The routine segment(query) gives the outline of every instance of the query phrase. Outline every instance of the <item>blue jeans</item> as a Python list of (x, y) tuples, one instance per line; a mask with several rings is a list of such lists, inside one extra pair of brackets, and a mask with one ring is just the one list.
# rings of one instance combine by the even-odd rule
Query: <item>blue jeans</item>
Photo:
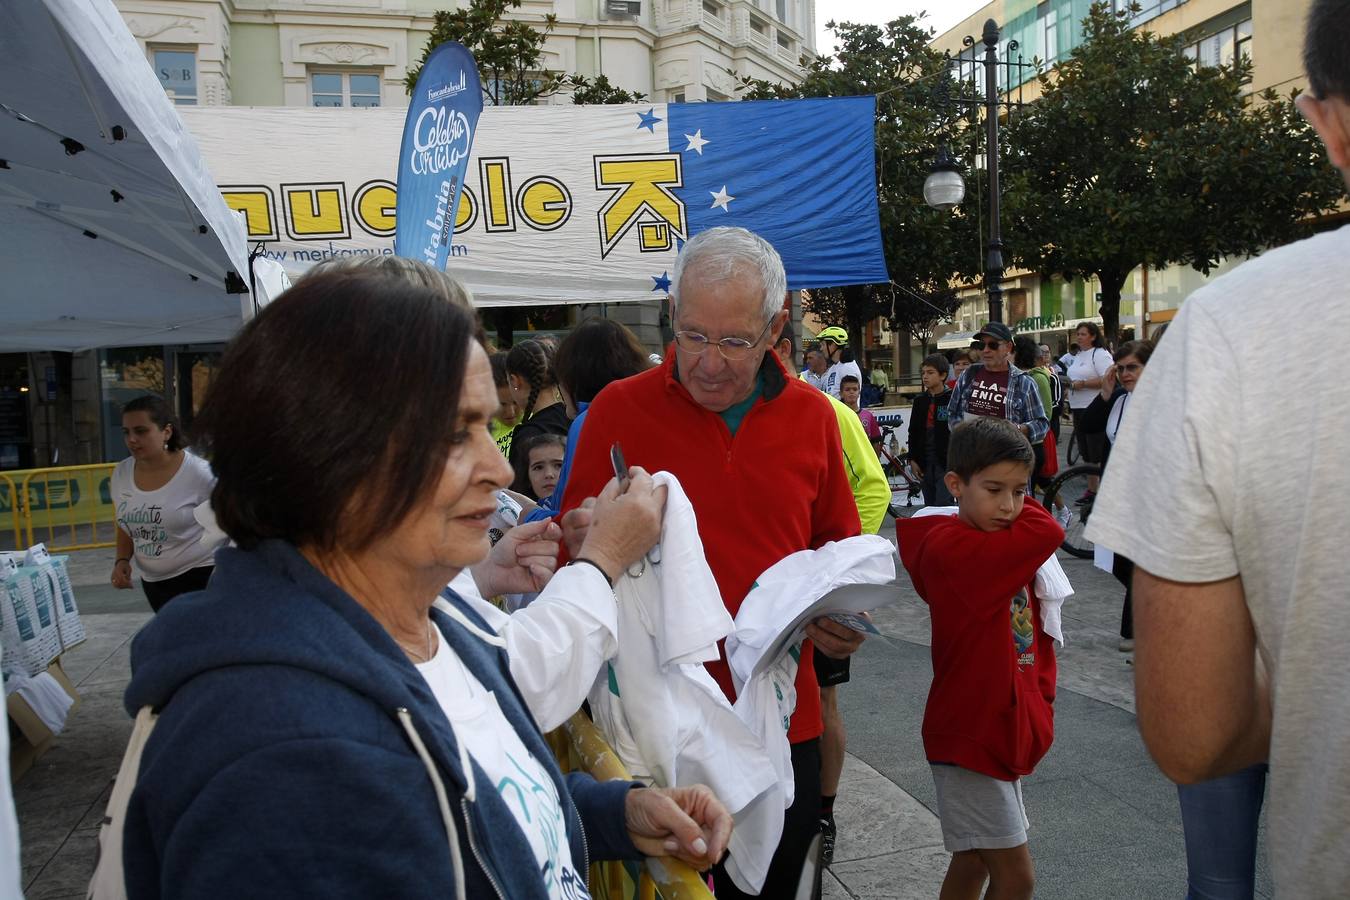
[(1229, 775), (1192, 785), (1177, 785), (1184, 832), (1188, 871), (1187, 900), (1251, 900), (1254, 890), (1258, 824), (1263, 798), (1268, 766), (1262, 763)]

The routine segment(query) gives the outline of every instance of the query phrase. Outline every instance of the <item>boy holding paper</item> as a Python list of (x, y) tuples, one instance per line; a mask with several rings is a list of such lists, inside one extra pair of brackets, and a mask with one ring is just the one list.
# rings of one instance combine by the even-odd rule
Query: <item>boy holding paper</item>
[(1063, 529), (1039, 504), (1024, 497), (1034, 455), (1026, 437), (1004, 419), (978, 418), (957, 427), (951, 434), (945, 483), (960, 507), (958, 516), (931, 516), (897, 521), (901, 560), (931, 612), (933, 679), (922, 724), (925, 752), (932, 768), (945, 847), (953, 854), (940, 896), (944, 900), (977, 899), (989, 878), (988, 898), (1031, 898), (1035, 882), (1019, 778), (1031, 772), (1052, 743), (1056, 669), (1053, 640), (1042, 628), (1041, 605), (1032, 586), (1037, 570), (1062, 542)]

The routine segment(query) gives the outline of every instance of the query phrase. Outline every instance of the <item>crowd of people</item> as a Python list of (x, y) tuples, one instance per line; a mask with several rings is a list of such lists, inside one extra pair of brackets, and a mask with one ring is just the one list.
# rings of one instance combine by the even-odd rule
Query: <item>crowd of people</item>
[[(112, 584), (130, 589), (134, 565), (156, 617), (134, 640), (126, 708), (136, 718), (135, 765), (108, 810), (121, 852), (101, 857), (91, 897), (115, 882), (130, 897), (419, 897), (586, 898), (590, 862), (672, 855), (706, 874), (717, 898), (750, 897), (725, 866), (734, 817), (707, 786), (608, 782), (560, 769), (543, 734), (572, 716), (621, 644), (615, 584), (654, 558), (672, 477), (692, 507), (707, 564), (728, 613), (735, 614), (762, 574), (789, 556), (880, 530), (891, 499), (865, 394), (891, 386), (879, 368), (864, 377), (843, 326), (824, 327), (797, 364), (782, 259), (764, 238), (740, 228), (719, 226), (686, 241), (670, 278), (671, 346), (654, 359), (622, 324), (589, 318), (564, 337), (524, 340), (493, 354), (465, 289), (453, 278), (413, 260), (379, 257), (322, 264), (253, 319), (230, 344), (196, 423), (192, 447), (162, 399), (141, 397), (122, 410), (128, 456), (111, 479), (119, 529)], [(923, 357), (906, 448), (928, 508), (895, 524), (900, 562), (931, 615), (933, 678), (921, 727), (948, 862), (942, 900), (1031, 898), (1036, 884), (1022, 784), (1052, 745), (1062, 601), (1072, 592), (1055, 555), (1075, 509), (1090, 505), (1099, 564), (1124, 585), (1119, 647), (1135, 652), (1139, 730), (1162, 771), (1177, 783), (1192, 898), (1252, 897), (1258, 822), (1269, 780), (1271, 861), (1279, 897), (1341, 897), (1350, 874), (1350, 732), (1343, 699), (1350, 669), (1339, 643), (1350, 622), (1335, 543), (1350, 525), (1343, 489), (1350, 416), (1344, 391), (1287, 392), (1275, 329), (1337, 334), (1350, 306), (1324, 302), (1343, 291), (1344, 228), (1263, 255), (1191, 296), (1162, 340), (1109, 344), (1096, 324), (1082, 323), (1064, 357), (997, 321), (983, 326), (969, 351)], [(785, 719), (791, 799), (758, 896), (816, 896), (835, 841), (834, 807), (847, 740), (837, 698), (865, 632), (826, 616), (806, 624)], [(1312, 88), (1297, 101), (1339, 170), (1350, 174), (1350, 13), (1344, 0), (1316, 0), (1305, 52)], [(1068, 418), (1084, 460), (1102, 467), (1084, 497), (1038, 501)], [(1274, 408), (1304, 425), (1304, 440), (1280, 443), (1256, 437)], [(738, 688), (724, 652), (703, 666), (729, 702)]]

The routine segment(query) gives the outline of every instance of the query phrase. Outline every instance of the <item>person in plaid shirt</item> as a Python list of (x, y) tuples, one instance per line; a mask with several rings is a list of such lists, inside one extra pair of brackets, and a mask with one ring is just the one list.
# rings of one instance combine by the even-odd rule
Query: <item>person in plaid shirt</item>
[(964, 419), (979, 417), (1004, 418), (1019, 428), (1033, 444), (1042, 440), (1049, 429), (1049, 421), (1034, 380), (1026, 373), (1012, 364), (1013, 334), (1005, 323), (991, 322), (975, 336), (975, 348), (980, 354), (981, 362), (971, 366), (957, 379), (948, 408), (949, 424), (953, 429)]

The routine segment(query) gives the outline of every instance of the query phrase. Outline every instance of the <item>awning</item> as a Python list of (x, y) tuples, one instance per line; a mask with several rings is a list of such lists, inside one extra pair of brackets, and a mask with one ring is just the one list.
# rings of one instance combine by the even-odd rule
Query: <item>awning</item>
[(976, 332), (954, 332), (942, 336), (938, 339), (936, 345), (939, 350), (956, 349), (969, 349), (975, 340)]
[(238, 329), (251, 298), (236, 292), (246, 288), (247, 247), (242, 222), (227, 208), (193, 141), (111, 0), (11, 0), (0, 5), (0, 286), (0, 350), (76, 350), (94, 347), (225, 340)]

